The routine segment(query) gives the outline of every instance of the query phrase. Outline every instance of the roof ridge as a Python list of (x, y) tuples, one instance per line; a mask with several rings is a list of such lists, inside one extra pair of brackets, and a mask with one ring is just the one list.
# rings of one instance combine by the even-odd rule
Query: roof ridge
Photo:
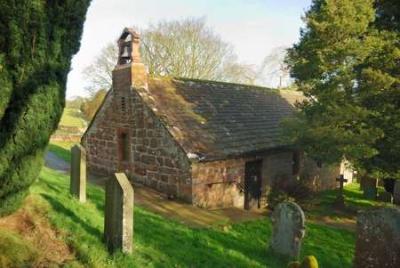
[(228, 82), (215, 80), (203, 79), (194, 78), (178, 77), (172, 77), (172, 79), (184, 81), (200, 82), (205, 83), (212, 83), (217, 84), (230, 85), (246, 87), (257, 89), (270, 90), (279, 90), (277, 89), (263, 86), (255, 85), (240, 83)]
[(240, 83), (227, 82), (223, 81), (204, 79), (193, 78), (181, 77), (153, 77), (153, 79), (165, 79), (178, 81), (189, 82), (207, 83), (218, 84), (229, 86), (229, 85), (234, 86), (238, 86), (244, 88), (252, 89), (262, 91), (266, 92), (264, 91), (268, 90), (270, 92), (280, 93), (287, 94), (292, 94), (298, 96), (302, 96), (303, 94), (301, 91), (286, 89), (273, 88), (257, 85), (246, 84)]

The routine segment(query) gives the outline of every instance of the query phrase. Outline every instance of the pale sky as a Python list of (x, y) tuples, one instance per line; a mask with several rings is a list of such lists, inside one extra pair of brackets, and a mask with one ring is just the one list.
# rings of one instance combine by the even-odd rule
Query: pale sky
[(156, 23), (160, 20), (179, 19), (189, 17), (206, 17), (207, 25), (215, 30), (223, 40), (232, 44), (241, 62), (258, 65), (275, 47), (289, 46), (298, 40), (300, 28), (302, 24), (301, 17), (310, 5), (311, 0), (111, 0), (93, 0), (87, 14), (80, 50), (74, 57), (72, 61), (72, 69), (68, 76), (67, 91), (67, 98), (79, 95), (85, 95), (85, 81), (82, 75), (83, 69), (91, 63), (107, 43), (116, 41), (123, 28), (134, 25), (144, 29), (149, 23)]

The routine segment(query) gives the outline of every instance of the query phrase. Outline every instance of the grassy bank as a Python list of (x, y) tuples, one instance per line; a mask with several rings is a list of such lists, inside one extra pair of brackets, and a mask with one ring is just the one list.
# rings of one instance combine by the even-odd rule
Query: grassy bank
[[(13, 263), (22, 266), (57, 263), (69, 267), (286, 267), (287, 262), (267, 249), (271, 235), (272, 227), (269, 219), (256, 220), (224, 227), (218, 226), (211, 228), (192, 228), (178, 222), (163, 217), (138, 206), (134, 209), (134, 251), (132, 255), (115, 254), (110, 256), (106, 250), (102, 241), (103, 230), (104, 192), (101, 187), (88, 185), (88, 203), (81, 204), (69, 195), (69, 176), (44, 167), (38, 180), (31, 188), (31, 194), (20, 215), (31, 215), (24, 221), (33, 223), (25, 233), (19, 233), (0, 227), (0, 267), (5, 264)], [(321, 267), (351, 267), (355, 241), (354, 232), (308, 221), (305, 240), (302, 249), (302, 256), (313, 255), (317, 257)], [(330, 202), (335, 193), (328, 191), (316, 197), (312, 210), (306, 213), (307, 219), (316, 215), (329, 215)], [(53, 143), (48, 146), (51, 151), (65, 160), (69, 161), (71, 143)], [(371, 206), (376, 204), (361, 199), (355, 185), (346, 189), (347, 201), (364, 204)], [(49, 239), (50, 245), (37, 247), (39, 239), (43, 240), (43, 233), (52, 234)], [(55, 244), (65, 256), (57, 261), (55, 254), (51, 255)], [(44, 226), (42, 231), (37, 231), (38, 226)], [(28, 233), (36, 233), (30, 239)], [(65, 243), (64, 248), (59, 242)], [(331, 211), (332, 215), (336, 216), (335, 212)]]
[[(38, 182), (32, 187), (32, 194), (39, 197), (41, 201), (48, 208), (47, 216), (56, 229), (63, 231), (65, 241), (73, 248), (75, 256), (78, 262), (85, 266), (100, 267), (108, 266), (121, 267), (255, 267), (285, 267), (287, 263), (267, 250), (268, 241), (271, 235), (271, 224), (268, 219), (253, 221), (239, 224), (235, 224), (224, 230), (218, 227), (206, 229), (196, 229), (154, 214), (139, 207), (135, 207), (135, 218), (134, 253), (130, 256), (119, 254), (109, 256), (102, 242), (104, 199), (104, 190), (96, 186), (88, 186), (88, 203), (82, 204), (71, 198), (68, 192), (68, 177), (50, 169), (44, 168)], [(307, 225), (307, 232), (303, 248), (302, 255), (316, 255), (322, 267), (351, 267), (354, 244), (354, 233), (344, 230), (311, 223)]]

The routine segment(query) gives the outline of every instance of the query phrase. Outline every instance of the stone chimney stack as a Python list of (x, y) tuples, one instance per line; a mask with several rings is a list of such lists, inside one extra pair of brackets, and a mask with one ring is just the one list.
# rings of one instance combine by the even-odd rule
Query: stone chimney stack
[(117, 64), (113, 71), (113, 89), (117, 91), (121, 89), (121, 87), (126, 87), (127, 83), (132, 87), (138, 89), (143, 88), (147, 89), (147, 73), (145, 65), (141, 62), (140, 53), (140, 35), (135, 31), (131, 28), (125, 28), (122, 33), (118, 41), (119, 52)]

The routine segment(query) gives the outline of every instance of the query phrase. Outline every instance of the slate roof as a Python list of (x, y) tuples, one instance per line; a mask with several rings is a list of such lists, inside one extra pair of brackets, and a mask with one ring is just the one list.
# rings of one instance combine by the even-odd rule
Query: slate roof
[(142, 89), (138, 91), (146, 103), (163, 122), (174, 137), (190, 158), (204, 161), (222, 159), (268, 150), (283, 146), (281, 142), (279, 129), (281, 119), (290, 115), (295, 111), (294, 104), (305, 99), (300, 92), (285, 90), (277, 90), (261, 87), (202, 80), (178, 79), (149, 79), (148, 90)]

